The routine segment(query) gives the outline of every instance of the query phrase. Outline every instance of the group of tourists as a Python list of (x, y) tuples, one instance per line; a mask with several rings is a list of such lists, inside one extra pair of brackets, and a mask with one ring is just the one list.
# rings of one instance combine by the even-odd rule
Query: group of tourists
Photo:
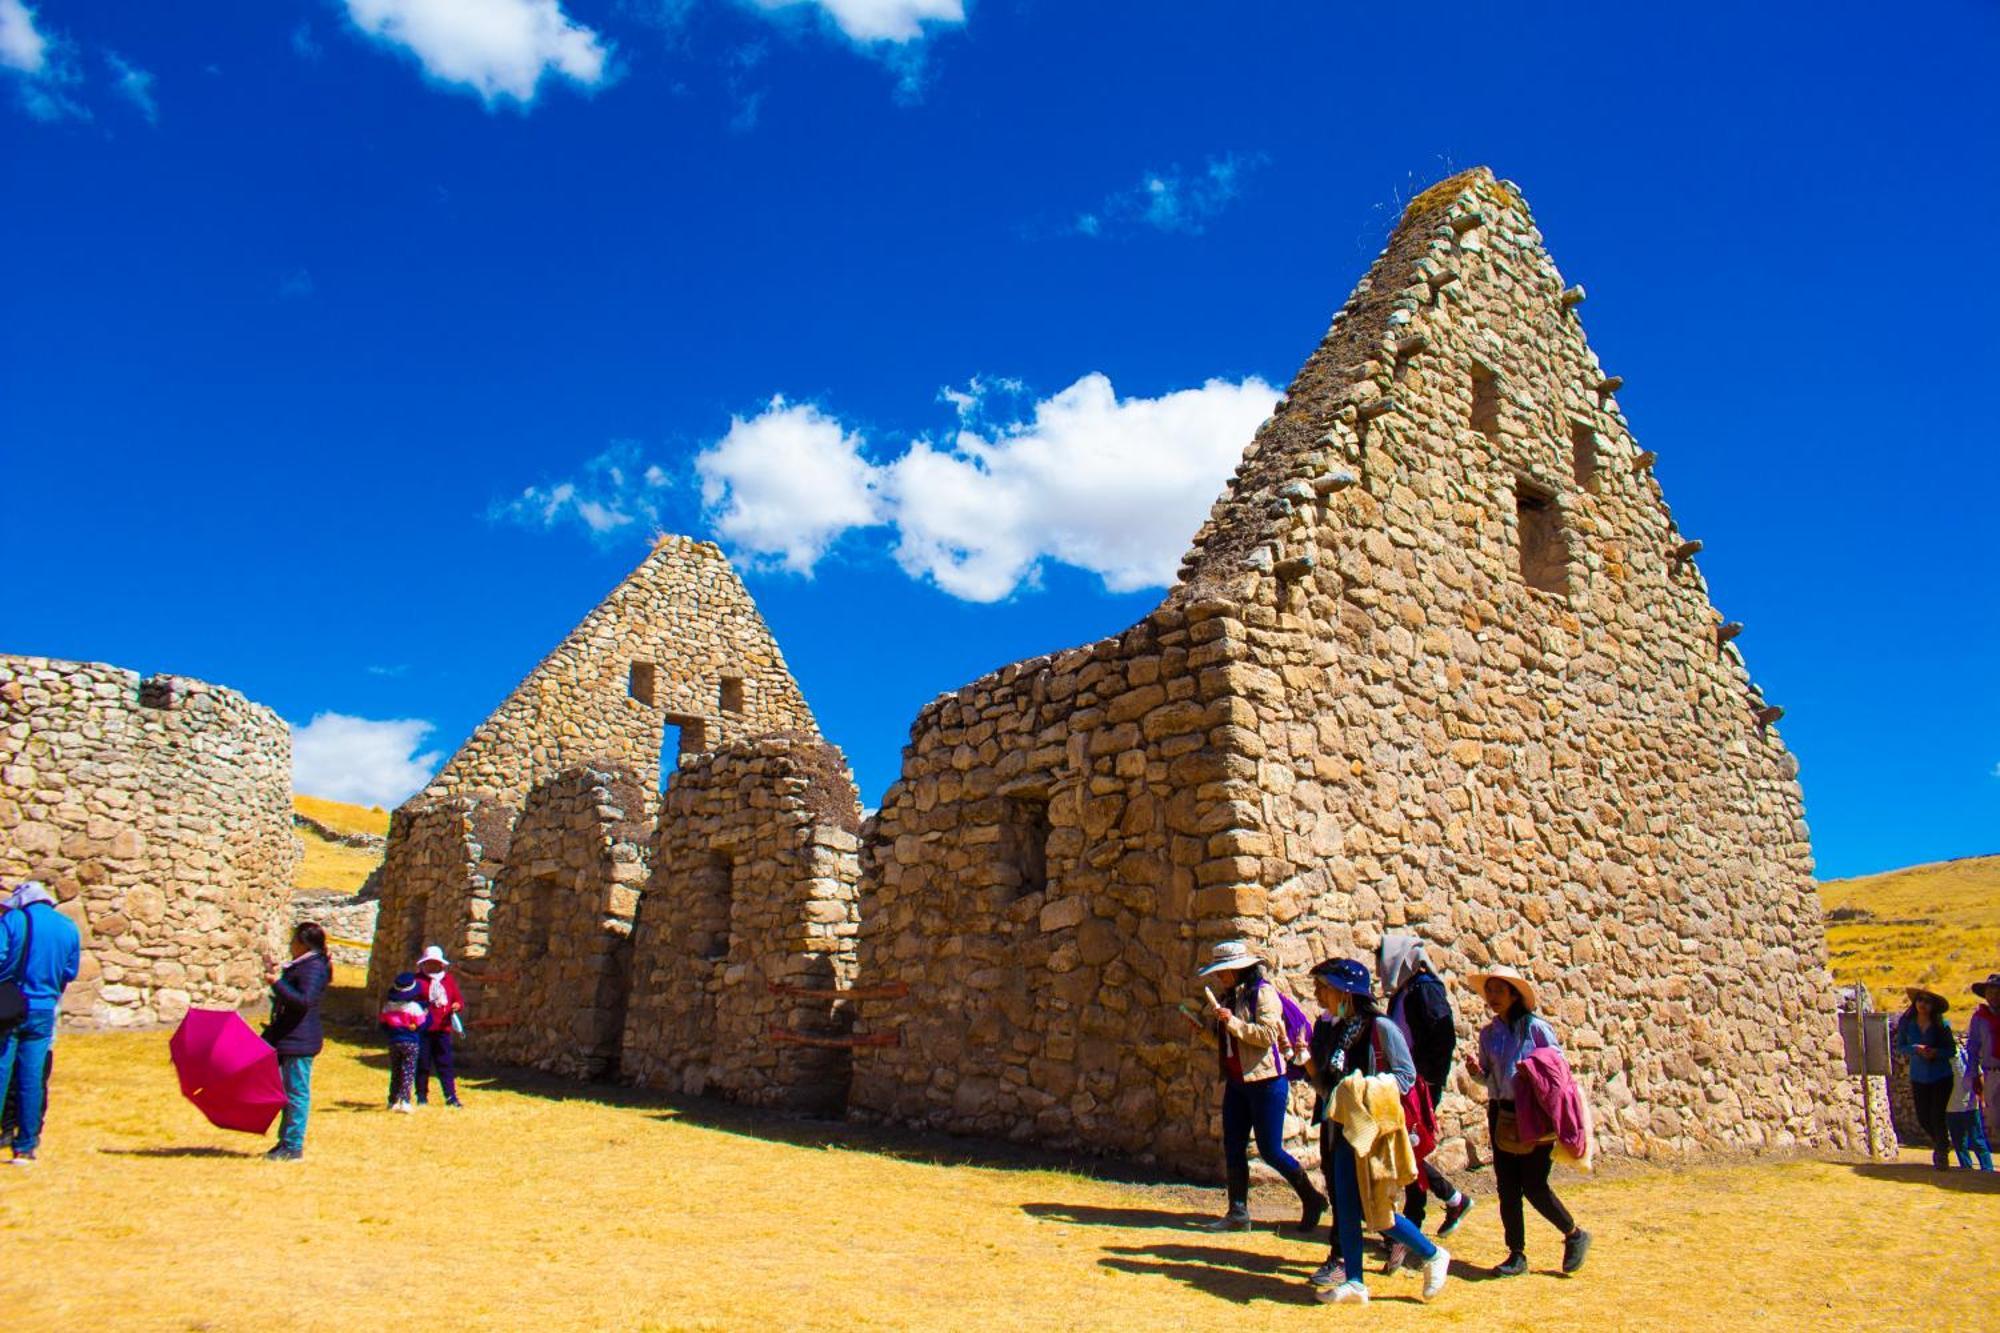
[[(1311, 1020), (1266, 974), (1265, 964), (1244, 941), (1218, 943), (1201, 974), (1223, 990), (1206, 990), (1209, 1012), (1185, 1011), (1215, 1037), (1223, 1085), (1222, 1122), (1228, 1200), (1212, 1231), (1249, 1230), (1249, 1144), (1292, 1187), (1302, 1206), (1296, 1234), (1313, 1235), (1332, 1198), (1331, 1254), (1309, 1280), (1318, 1299), (1331, 1303), (1367, 1303), (1362, 1233), (1377, 1231), (1388, 1246), (1384, 1272), (1419, 1270), (1426, 1301), (1441, 1293), (1449, 1276), (1452, 1254), (1422, 1231), (1429, 1198), (1444, 1206), (1437, 1237), (1455, 1232), (1474, 1202), (1430, 1160), (1438, 1138), (1435, 1109), (1444, 1097), (1457, 1041), (1456, 1021), (1447, 989), (1415, 936), (1391, 933), (1377, 952), (1380, 992), (1366, 962), (1341, 958), (1322, 961), (1310, 970), (1319, 1015)], [(1527, 1271), (1524, 1203), (1530, 1204), (1563, 1235), (1562, 1272), (1572, 1274), (1582, 1268), (1591, 1243), (1550, 1186), (1556, 1155), (1588, 1165), (1594, 1153), (1588, 1107), (1540, 1006), (1536, 983), (1511, 967), (1495, 966), (1466, 979), (1492, 1015), (1463, 1066), (1487, 1091), (1487, 1117), (1506, 1254), (1491, 1274), (1507, 1278)], [(1311, 1084), (1325, 1194), (1283, 1145), (1292, 1080)]]
[[(380, 1014), (381, 1023), (389, 1038), (390, 1070), (388, 1109), (407, 1113), (428, 1102), (430, 1080), (435, 1073), (448, 1107), (459, 1108), (452, 1039), (462, 1028), (463, 999), (442, 949), (432, 945), (424, 950), (415, 971), (398, 974)], [(270, 971), (271, 1015), (262, 1035), (276, 1052), (286, 1103), (281, 1115), (278, 1143), (264, 1155), (273, 1162), (302, 1159), (310, 1108), (312, 1063), (323, 1047), (321, 1003), (332, 976), (324, 928), (314, 922), (296, 924), (291, 936), (291, 961)]]
[(1951, 1004), (1943, 995), (1920, 987), (1906, 987), (1909, 1004), (1892, 1028), (1892, 1048), (1906, 1059), (1917, 1121), (1931, 1142), (1933, 1167), (1948, 1171), (1953, 1154), (1960, 1169), (1993, 1171), (1992, 1145), (2000, 1140), (2000, 972), (1970, 987), (1980, 1000), (1968, 1021), (1964, 1042), (1959, 1042), (1945, 1016)]

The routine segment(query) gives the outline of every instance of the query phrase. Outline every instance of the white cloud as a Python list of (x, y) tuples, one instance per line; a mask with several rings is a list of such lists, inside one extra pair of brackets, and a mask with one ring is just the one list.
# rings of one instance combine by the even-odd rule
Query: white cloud
[(735, 417), (723, 438), (699, 454), (694, 465), (701, 480), (701, 499), (717, 532), (736, 549), (756, 557), (778, 558), (787, 569), (807, 575), (841, 533), (881, 522), (881, 505), (875, 490), (879, 473), (863, 456), (863, 439), (811, 405), (789, 403), (775, 396), (763, 412), (752, 418)]
[(470, 88), (490, 105), (504, 98), (531, 104), (545, 73), (561, 75), (588, 89), (602, 84), (609, 74), (609, 49), (598, 33), (570, 19), (557, 0), (344, 0), (350, 20), (363, 32), (383, 42), (408, 49), (433, 79)]
[(920, 440), (887, 470), (885, 486), (898, 530), (896, 557), (905, 570), (969, 601), (995, 601), (1034, 581), (1039, 564), (1047, 558), (1097, 573), (1111, 591), (1128, 591), (1173, 583), (1178, 562), (1253, 433), (1279, 394), (1256, 376), (1237, 383), (1221, 380), (1154, 398), (1118, 398), (1108, 377), (1090, 373), (1052, 397), (1035, 403), (1029, 418), (992, 428), (980, 425), (983, 394), (960, 410), (964, 424), (947, 450)]
[(290, 38), (290, 44), (295, 54), (302, 59), (311, 62), (316, 62), (323, 56), (324, 52), (308, 23), (302, 21), (294, 29)]
[(884, 43), (904, 44), (919, 41), (927, 35), (925, 24), (954, 25), (966, 22), (964, 0), (750, 0), (763, 11), (791, 10), (806, 4), (814, 8), (851, 40), (861, 44)]
[(349, 803), (393, 807), (424, 786), (443, 758), (440, 752), (417, 753), (418, 748), (433, 729), (430, 723), (413, 719), (376, 721), (332, 712), (320, 712), (306, 726), (292, 728), (294, 791)]
[(34, 13), (20, 0), (0, 0), (0, 65), (30, 76), (42, 74), (48, 63), (48, 43), (35, 26)]
[(152, 91), (155, 75), (130, 63), (115, 53), (107, 52), (105, 58), (115, 77), (115, 85), (119, 93), (132, 102), (149, 122), (158, 123), (158, 107)]
[(1042, 561), (1054, 560), (1096, 573), (1113, 592), (1168, 585), (1176, 578), (1179, 560), (1258, 424), (1266, 417), (1279, 394), (1261, 379), (1221, 380), (1154, 398), (1119, 399), (1108, 377), (1093, 373), (1031, 407), (1026, 417), (988, 425), (985, 406), (996, 391), (1018, 393), (1019, 385), (980, 383), (942, 394), (960, 413), (961, 427), (943, 448), (919, 439), (890, 464), (870, 463), (864, 438), (815, 407), (776, 400), (757, 418), (733, 420), (728, 435), (697, 458), (705, 507), (720, 538), (755, 559), (781, 557), (785, 568), (806, 573), (850, 529), (893, 524), (895, 558), (905, 571), (967, 601), (996, 601), (1035, 581)]
[(567, 522), (579, 522), (598, 538), (638, 525), (658, 526), (661, 503), (672, 482), (668, 474), (657, 465), (644, 464), (633, 441), (621, 441), (582, 464), (575, 478), (545, 485), (525, 487), (516, 498), (492, 506), (488, 518), (515, 522), (532, 527), (554, 527)]
[(1108, 230), (1148, 227), (1167, 233), (1200, 234), (1210, 221), (1241, 195), (1243, 178), (1266, 161), (1262, 154), (1230, 154), (1208, 160), (1200, 171), (1185, 172), (1177, 166), (1144, 174), (1137, 186), (1111, 194), (1095, 209), (1078, 214), (1070, 228), (1078, 234), (1098, 238)]

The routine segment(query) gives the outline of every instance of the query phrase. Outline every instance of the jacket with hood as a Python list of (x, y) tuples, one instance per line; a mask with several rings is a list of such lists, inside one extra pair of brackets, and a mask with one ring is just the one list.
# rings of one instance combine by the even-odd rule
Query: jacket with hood
[(1449, 1080), (1457, 1039), (1455, 1018), (1445, 985), (1429, 964), (1423, 941), (1409, 934), (1386, 934), (1381, 945), (1380, 968), (1384, 993), (1389, 996), (1388, 1014), (1406, 1038), (1418, 1073), (1434, 1090), (1441, 1091)]
[(272, 985), (272, 1014), (261, 1036), (282, 1056), (318, 1056), (323, 1046), (320, 1003), (331, 979), (330, 965), (326, 957), (317, 952), (307, 952), (290, 961)]
[(80, 937), (77, 927), (55, 907), (53, 896), (37, 884), (20, 889), (7, 900), (8, 910), (0, 914), (0, 981), (17, 979), (29, 1012), (57, 1010), (64, 990), (78, 975), (80, 964)]

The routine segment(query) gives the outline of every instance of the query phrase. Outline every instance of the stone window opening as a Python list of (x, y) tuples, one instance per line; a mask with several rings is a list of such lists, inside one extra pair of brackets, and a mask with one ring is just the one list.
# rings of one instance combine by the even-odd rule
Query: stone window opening
[(727, 962), (731, 951), (734, 877), (734, 863), (726, 853), (712, 852), (703, 857), (690, 876), (691, 913), (688, 939), (696, 957), (705, 962), (716, 963)]
[(1532, 588), (1566, 597), (1569, 592), (1568, 550), (1557, 499), (1552, 491), (1530, 480), (1518, 479), (1515, 490), (1520, 570), (1524, 581)]
[(1052, 830), (1047, 798), (1023, 794), (1009, 800), (1009, 821), (1001, 847), (1014, 881), (1011, 896), (1015, 901), (1046, 892), (1048, 884), (1047, 849)]
[(725, 676), (721, 678), (719, 693), (719, 704), (721, 711), (729, 713), (739, 713), (745, 710), (745, 682), (741, 676)]
[(1574, 477), (1579, 487), (1592, 494), (1598, 493), (1600, 485), (1599, 447), (1596, 432), (1584, 423), (1572, 421), (1571, 426), (1571, 458)]
[(530, 882), (525, 897), (521, 936), (521, 956), (524, 962), (534, 962), (548, 958), (553, 933), (556, 903), (560, 889), (556, 881), (546, 878), (538, 878)]
[(630, 664), (628, 691), (631, 698), (646, 706), (653, 706), (656, 701), (656, 666), (650, 662), (634, 660)]
[(1497, 439), (1500, 431), (1501, 400), (1498, 377), (1492, 369), (1476, 361), (1471, 366), (1472, 405), (1470, 423), (1473, 429), (1492, 439)]

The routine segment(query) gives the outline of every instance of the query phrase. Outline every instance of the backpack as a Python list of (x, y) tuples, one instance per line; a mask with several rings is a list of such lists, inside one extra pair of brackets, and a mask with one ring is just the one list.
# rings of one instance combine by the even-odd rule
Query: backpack
[(0, 1034), (8, 1033), (25, 1019), (28, 1009), (22, 986), (33, 938), (32, 905), (19, 909), (23, 919), (23, 936), (20, 950), (11, 978), (0, 982)]
[[(1284, 1049), (1274, 1052), (1280, 1077), (1291, 1077), (1291, 1067), (1285, 1052), (1309, 1045), (1312, 1027), (1312, 1021), (1303, 1009), (1285, 989), (1274, 986), (1280, 1003), (1285, 1039)], [(1272, 984), (1260, 978), (1258, 985)]]
[[(1420, 1075), (1401, 1099), (1414, 1158), (1421, 1164), (1435, 1148), (1438, 1140), (1438, 1128), (1429, 1087)], [(1385, 1017), (1378, 1017), (1371, 1032), (1371, 1044), (1374, 1067), (1377, 1073), (1387, 1073), (1387, 1062), (1380, 1035), (1380, 1024), (1393, 1021)]]

